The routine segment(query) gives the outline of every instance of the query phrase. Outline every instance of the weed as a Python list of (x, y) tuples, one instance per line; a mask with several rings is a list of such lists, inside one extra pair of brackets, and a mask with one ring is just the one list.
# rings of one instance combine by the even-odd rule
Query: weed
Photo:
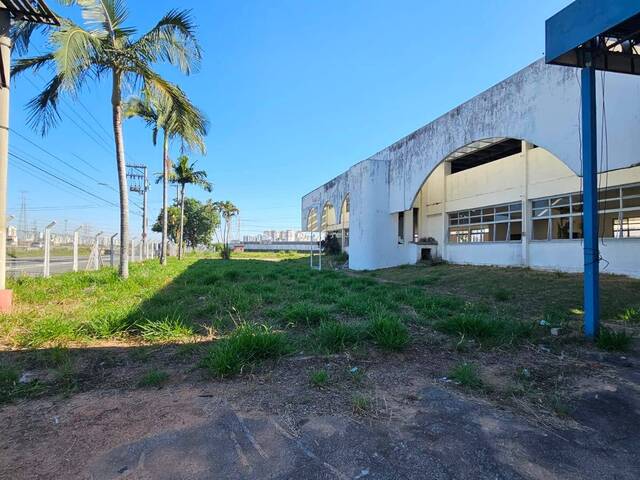
[(357, 394), (352, 397), (352, 409), (354, 414), (359, 415), (364, 415), (371, 411), (373, 404), (372, 400), (368, 397), (361, 394)]
[(329, 373), (325, 370), (317, 370), (310, 373), (309, 379), (310, 383), (314, 386), (318, 388), (326, 386), (329, 382)]
[(286, 323), (293, 326), (303, 325), (306, 326), (312, 326), (320, 324), (321, 322), (329, 320), (330, 316), (330, 313), (328, 308), (317, 305), (307, 302), (299, 302), (288, 306), (282, 311), (282, 316)]
[(626, 322), (631, 323), (640, 323), (640, 308), (628, 308), (620, 314), (620, 319)]
[(533, 331), (533, 325), (517, 321), (500, 318), (493, 318), (487, 314), (470, 311), (467, 310), (451, 317), (435, 322), (435, 328), (440, 331), (449, 334), (455, 334), (494, 344), (499, 344), (503, 345), (520, 341), (520, 340), (530, 337)]
[(166, 372), (158, 370), (152, 370), (143, 375), (143, 377), (138, 381), (138, 386), (144, 388), (157, 388), (159, 389), (166, 384), (169, 380), (170, 375)]
[(79, 337), (78, 330), (76, 324), (67, 319), (62, 316), (53, 316), (40, 319), (35, 322), (28, 332), (20, 336), (19, 343), (23, 346), (32, 348), (55, 342), (63, 342), (75, 340)]
[(496, 301), (501, 302), (507, 301), (511, 299), (513, 297), (513, 293), (509, 290), (504, 288), (498, 288), (493, 291), (493, 296)]
[(45, 386), (38, 381), (34, 381), (26, 383), (20, 383), (18, 370), (13, 367), (4, 365), (0, 365), (0, 404), (7, 403), (19, 398), (36, 396), (42, 393)]
[(603, 350), (610, 351), (628, 351), (633, 341), (633, 337), (625, 331), (615, 331), (605, 328), (601, 328), (599, 335), (596, 341), (597, 347)]
[(193, 335), (193, 329), (184, 323), (180, 317), (176, 315), (173, 317), (166, 317), (159, 321), (152, 321), (148, 320), (138, 326), (142, 336), (145, 340), (152, 341), (163, 341), (188, 337)]
[(407, 328), (399, 318), (390, 314), (384, 313), (377, 315), (368, 322), (367, 329), (369, 335), (378, 346), (386, 350), (394, 350), (396, 351), (404, 349), (409, 342), (409, 333)]
[(452, 379), (456, 381), (461, 385), (468, 388), (475, 389), (482, 387), (482, 381), (479, 375), (478, 369), (475, 365), (465, 362), (457, 365), (449, 372), (448, 376)]
[(220, 340), (211, 347), (201, 362), (201, 366), (207, 369), (210, 374), (221, 377), (228, 377), (242, 372), (243, 369), (261, 360), (271, 358), (277, 358), (289, 352), (289, 344), (284, 334), (274, 332), (267, 326), (242, 323), (227, 338)]
[(343, 350), (347, 347), (356, 343), (362, 338), (362, 330), (358, 326), (350, 325), (334, 321), (327, 321), (320, 324), (314, 332), (314, 337), (319, 348), (327, 353), (335, 353)]

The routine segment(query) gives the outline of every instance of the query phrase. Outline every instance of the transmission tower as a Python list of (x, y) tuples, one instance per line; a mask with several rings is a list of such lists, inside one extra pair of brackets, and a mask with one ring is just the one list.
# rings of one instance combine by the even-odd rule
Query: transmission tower
[(127, 164), (127, 173), (126, 175), (129, 181), (129, 190), (141, 194), (143, 197), (143, 207), (142, 230), (142, 250), (146, 256), (147, 248), (147, 229), (148, 225), (147, 212), (147, 193), (149, 189), (149, 184), (147, 174), (147, 166), (139, 164)]
[(18, 219), (18, 226), (17, 237), (18, 241), (24, 241), (27, 233), (28, 227), (27, 210), (27, 206), (26, 191), (21, 191), (21, 204)]

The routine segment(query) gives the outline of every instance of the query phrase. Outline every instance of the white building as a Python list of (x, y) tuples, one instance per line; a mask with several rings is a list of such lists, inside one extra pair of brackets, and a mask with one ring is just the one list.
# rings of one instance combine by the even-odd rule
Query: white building
[[(574, 69), (546, 65), (542, 59), (376, 154), (303, 197), (302, 204), (302, 229), (336, 233), (350, 254), (349, 265), (354, 269), (373, 269), (415, 262), (433, 256), (455, 263), (518, 266), (578, 272), (583, 270), (581, 199), (580, 86)], [(636, 132), (640, 123), (640, 78), (607, 73), (598, 88), (599, 145), (604, 146), (599, 179), (601, 188), (600, 217), (602, 271), (640, 277), (640, 136)]]

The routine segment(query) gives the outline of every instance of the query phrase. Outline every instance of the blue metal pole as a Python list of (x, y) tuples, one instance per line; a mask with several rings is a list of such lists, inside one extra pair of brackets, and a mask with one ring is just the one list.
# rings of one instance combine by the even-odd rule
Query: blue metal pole
[(589, 338), (595, 338), (599, 331), (599, 259), (598, 236), (598, 202), (597, 179), (597, 136), (595, 70), (592, 66), (586, 66), (581, 73), (582, 130), (583, 203), (584, 261), (584, 327), (585, 335)]

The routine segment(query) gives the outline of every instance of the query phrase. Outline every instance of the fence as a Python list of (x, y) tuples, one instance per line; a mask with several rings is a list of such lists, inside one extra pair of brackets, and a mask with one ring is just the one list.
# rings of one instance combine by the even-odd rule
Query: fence
[[(86, 228), (81, 227), (71, 231), (62, 231), (53, 221), (43, 229), (19, 230), (11, 226), (7, 230), (7, 275), (14, 277), (26, 275), (48, 277), (53, 274), (75, 271), (96, 270), (104, 266), (118, 266), (120, 244), (117, 234), (109, 234), (102, 232), (92, 233)], [(130, 263), (158, 257), (160, 253), (160, 242), (149, 240), (145, 243), (134, 237), (129, 241), (128, 250)], [(169, 254), (176, 246), (170, 245)]]

